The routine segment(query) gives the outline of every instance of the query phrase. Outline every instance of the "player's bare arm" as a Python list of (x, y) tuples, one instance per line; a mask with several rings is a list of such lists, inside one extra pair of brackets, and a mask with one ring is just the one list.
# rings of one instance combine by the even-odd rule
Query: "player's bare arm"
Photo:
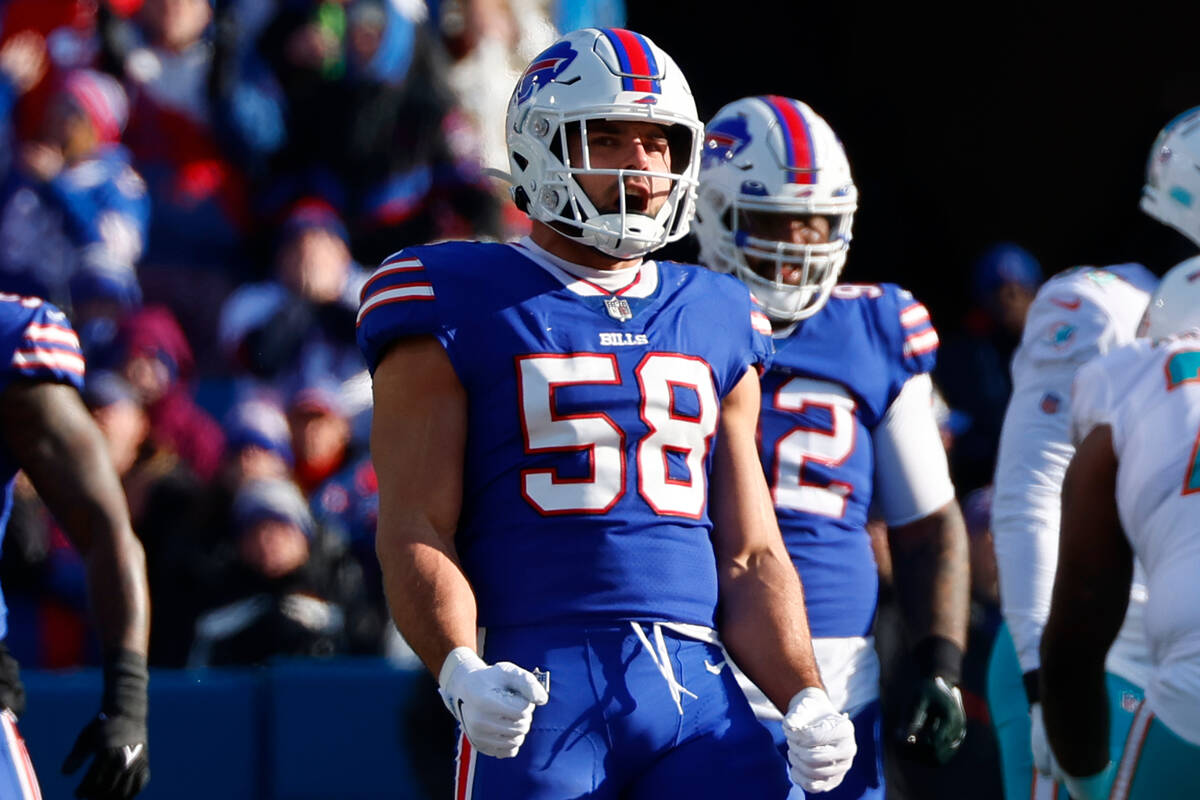
[(75, 795), (85, 797), (133, 798), (149, 779), (147, 712), (149, 605), (144, 552), (131, 527), (126, 499), (102, 436), (75, 389), (62, 383), (17, 381), (0, 394), (0, 425), (6, 444), (85, 561), (90, 604), (104, 650), (104, 686), (99, 713), (83, 727), (61, 769), (68, 775), (88, 764)]
[(912, 641), (919, 642), (932, 636), (952, 642), (961, 650), (965, 649), (968, 623), (969, 599), (969, 560), (966, 528), (958, 501), (952, 500), (932, 514), (907, 524), (889, 528), (889, 542), (899, 602), (906, 618)]
[(724, 643), (740, 667), (784, 713), (795, 694), (806, 687), (822, 685), (812, 648), (800, 580), (783, 544), (755, 444), (755, 432), (760, 403), (760, 386), (757, 372), (751, 369), (724, 399), (713, 464), (710, 499), (714, 527), (713, 540), (717, 561), (721, 612), (718, 622)]
[(103, 438), (75, 389), (63, 384), (19, 381), (9, 386), (0, 397), (0, 419), (5, 441), (45, 503), (86, 561), (90, 603), (105, 651), (124, 649), (144, 657), (148, 647), (149, 605), (142, 547), (132, 530), (123, 490), (114, 470)]
[(475, 647), (476, 637), (475, 596), (458, 562), (453, 540), (461, 507), (463, 463), (467, 417), (465, 392), (442, 346), (431, 337), (416, 337), (399, 341), (381, 361), (374, 375), (374, 413), (370, 449), (378, 477), (380, 505), (376, 544), (390, 611), (402, 635), (436, 677), (450, 651), (459, 646)]
[(1105, 657), (1120, 628), (1128, 605), (1133, 566), (1132, 552), (1120, 525), (1116, 502), (1116, 462), (1110, 426), (1100, 424), (1083, 440), (1067, 470), (1063, 488), (1059, 557), (1050, 611), (1041, 646), (1041, 694), (1046, 732), (1059, 764), (1068, 775), (1092, 775), (1103, 769), (1109, 760), (1109, 711), (1106, 698)]

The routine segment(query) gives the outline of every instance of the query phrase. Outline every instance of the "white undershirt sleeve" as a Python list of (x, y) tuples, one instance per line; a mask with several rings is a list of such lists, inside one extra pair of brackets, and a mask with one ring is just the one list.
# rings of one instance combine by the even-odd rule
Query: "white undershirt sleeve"
[(955, 490), (950, 478), (947, 459), (933, 411), (932, 398), (932, 383), (929, 374), (917, 374), (907, 381), (874, 432), (875, 470), (874, 499), (889, 526), (904, 525), (925, 517), (936, 511), (954, 498)]

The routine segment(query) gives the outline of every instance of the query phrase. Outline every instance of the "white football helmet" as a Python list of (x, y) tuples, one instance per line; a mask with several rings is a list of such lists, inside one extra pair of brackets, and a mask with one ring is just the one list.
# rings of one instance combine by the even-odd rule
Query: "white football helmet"
[[(732, 272), (746, 283), (769, 317), (782, 323), (800, 320), (815, 314), (827, 301), (847, 257), (858, 193), (842, 145), (827, 122), (802, 101), (776, 96), (742, 98), (721, 108), (706, 129), (695, 224), (704, 265), (719, 271)], [(749, 223), (760, 214), (826, 216), (831, 224), (828, 244), (800, 244), (753, 235)], [(801, 270), (798, 284), (785, 281), (785, 268)], [(770, 264), (774, 264), (774, 279), (763, 276)], [(749, 259), (761, 268), (757, 272)]]
[[(514, 202), (534, 220), (545, 222), (561, 234), (619, 258), (637, 257), (686, 235), (694, 207), (702, 129), (690, 87), (674, 60), (646, 37), (628, 30), (587, 28), (568, 33), (534, 59), (518, 82), (508, 105), (506, 131)], [(671, 151), (671, 173), (640, 170), (591, 168), (587, 142), (587, 123), (591, 120), (625, 120), (657, 123), (666, 127)], [(577, 175), (613, 175), (620, 181), (634, 175), (671, 180), (667, 201), (653, 217), (627, 209), (623, 192), (618, 210), (601, 213), (575, 179)], [(582, 164), (570, 163), (568, 134), (577, 134), (582, 144)]]
[(1179, 263), (1168, 271), (1162, 278), (1151, 298), (1140, 324), (1138, 335), (1158, 340), (1195, 328), (1200, 328), (1200, 255)]
[(1200, 106), (1183, 113), (1167, 124), (1154, 142), (1147, 165), (1145, 183), (1140, 204), (1141, 209), (1150, 216), (1177, 230), (1200, 247)]

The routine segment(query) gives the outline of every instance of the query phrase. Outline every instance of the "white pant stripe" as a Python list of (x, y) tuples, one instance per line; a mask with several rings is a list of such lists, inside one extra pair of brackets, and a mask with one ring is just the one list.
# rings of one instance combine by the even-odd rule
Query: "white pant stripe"
[(1110, 800), (1126, 800), (1129, 795), (1136, 769), (1149, 728), (1154, 716), (1143, 699), (1139, 704), (1127, 736), (1121, 759), (1110, 794)]

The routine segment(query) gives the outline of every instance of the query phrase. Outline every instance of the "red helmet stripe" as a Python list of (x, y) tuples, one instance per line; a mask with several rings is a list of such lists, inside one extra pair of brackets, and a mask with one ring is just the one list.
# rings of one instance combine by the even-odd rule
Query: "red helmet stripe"
[(809, 127), (795, 102), (783, 97), (771, 95), (763, 98), (780, 122), (787, 152), (788, 166), (791, 170), (789, 182), (808, 184), (815, 183), (815, 165), (813, 141)]

